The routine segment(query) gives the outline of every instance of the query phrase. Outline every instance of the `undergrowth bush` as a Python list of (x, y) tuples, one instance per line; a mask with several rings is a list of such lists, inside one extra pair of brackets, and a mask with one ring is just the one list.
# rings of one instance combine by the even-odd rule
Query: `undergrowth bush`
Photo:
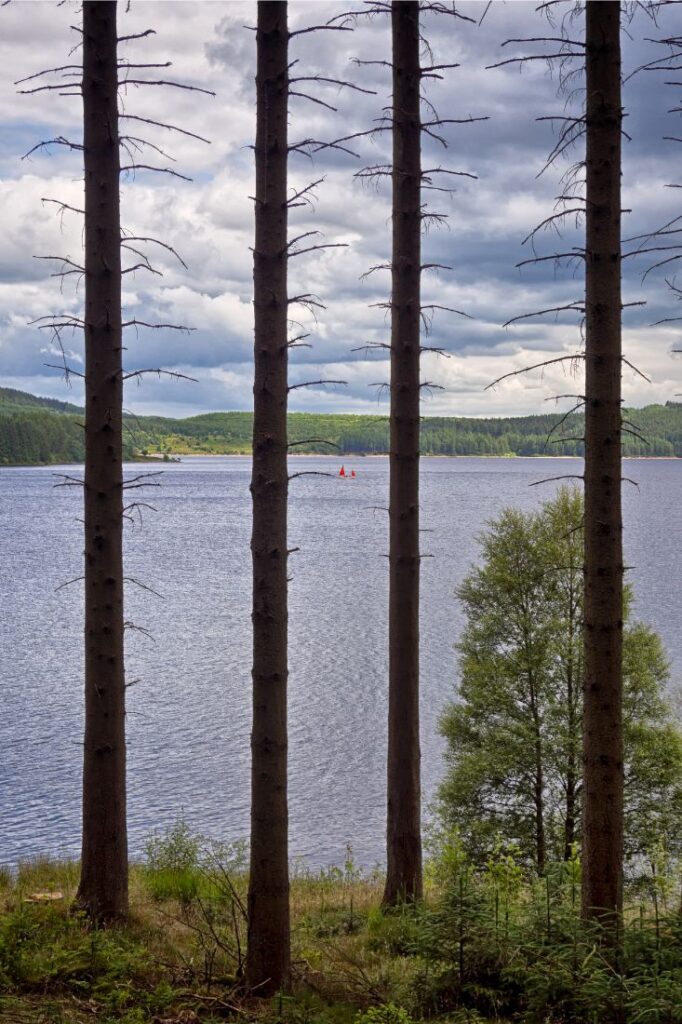
[(355, 1019), (357, 1024), (412, 1024), (411, 1018), (408, 1012), (402, 1007), (389, 1002), (381, 1005), (368, 1008), (366, 1011), (358, 1013)]
[(159, 900), (177, 899), (181, 903), (189, 902), (196, 897), (201, 882), (200, 867), (201, 839), (191, 832), (189, 827), (184, 821), (180, 820), (162, 832), (151, 836), (145, 845), (145, 873), (147, 886), (153, 898)]
[(63, 995), (93, 1001), (102, 1012), (102, 1019), (119, 1016), (130, 1007), (149, 1009), (149, 1014), (162, 1012), (171, 997), (169, 986), (155, 976), (148, 951), (142, 937), (123, 929), (98, 930), (90, 928), (82, 916), (59, 906), (20, 903), (0, 917), (0, 991), (7, 993), (18, 992), (39, 997)]
[(177, 971), (188, 983), (198, 983), (209, 987), (217, 984), (232, 985), (242, 976), (246, 937), (247, 850), (245, 843), (223, 843), (207, 840), (191, 832), (187, 824), (181, 820), (149, 839), (146, 845), (146, 859), (143, 871), (146, 887), (155, 902), (164, 906), (161, 911), (168, 923), (182, 933), (182, 943), (176, 944)]
[[(621, 941), (615, 953), (597, 925), (580, 921), (581, 864), (576, 854), (538, 879), (529, 876), (514, 845), (498, 843), (482, 866), (470, 862), (456, 833), (443, 838), (440, 853), (428, 866), (427, 898), (422, 904), (381, 909), (381, 879), (358, 870), (348, 850), (344, 867), (315, 872), (300, 867), (291, 883), (295, 990), (246, 1017), (267, 1024), (409, 1024), (438, 1019), (444, 1024), (483, 1024), (484, 1020), (518, 1024), (682, 1024), (682, 916), (679, 900), (679, 867), (659, 850), (652, 853), (648, 877), (643, 863), (627, 897)], [(3, 999), (54, 1000), (64, 1006), (80, 999), (95, 1007), (102, 1024), (139, 1024), (177, 1018), (178, 1008), (187, 1007), (203, 1022), (213, 1005), (242, 999), (246, 929), (247, 860), (244, 845), (209, 844), (180, 823), (148, 842), (146, 864), (133, 869), (131, 920), (123, 929), (95, 930), (63, 900), (53, 903), (25, 903), (29, 892), (66, 890), (77, 878), (77, 866), (33, 862), (8, 879), (0, 921), (0, 1020), (24, 1019), (4, 1016)]]
[(514, 850), (499, 843), (483, 869), (471, 865), (456, 834), (448, 837), (439, 860), (431, 869), (439, 884), (436, 900), (413, 916), (414, 928), (408, 945), (425, 966), (416, 979), (418, 1011), (425, 1016), (464, 1011), (479, 1014), (488, 1020), (512, 1019), (534, 1024), (623, 1024), (682, 1024), (682, 915), (663, 894), (670, 891), (671, 871), (664, 880), (653, 859), (654, 886), (650, 887), (649, 902), (644, 902), (640, 885), (640, 903), (628, 907), (619, 950), (613, 951), (599, 923), (584, 923), (580, 916), (580, 863), (576, 852), (567, 862), (552, 866), (541, 880), (526, 878)]

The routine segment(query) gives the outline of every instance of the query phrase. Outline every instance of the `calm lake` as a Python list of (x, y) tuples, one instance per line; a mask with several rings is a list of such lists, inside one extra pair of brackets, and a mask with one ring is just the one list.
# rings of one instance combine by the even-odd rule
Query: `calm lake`
[[(182, 816), (194, 829), (226, 841), (245, 837), (248, 831), (250, 695), (250, 458), (193, 457), (163, 466), (160, 487), (136, 493), (159, 511), (143, 513), (143, 523), (127, 530), (127, 573), (163, 596), (130, 584), (125, 617), (152, 634), (128, 632), (127, 675), (129, 683), (129, 811), (131, 852), (139, 856), (149, 835)], [(338, 479), (339, 459), (292, 457), (292, 471), (329, 471), (332, 476), (302, 476), (292, 482), (290, 513), (291, 567), (290, 614), (290, 806), (292, 854), (312, 866), (343, 862), (345, 845), (351, 842), (357, 862), (369, 867), (383, 859), (385, 755), (387, 552), (386, 514), (369, 508), (386, 504), (389, 462), (383, 458), (347, 459), (357, 478)], [(56, 589), (81, 574), (80, 490), (53, 487), (58, 468), (0, 468), (1, 606), (0, 663), (4, 710), (0, 720), (0, 864), (39, 854), (78, 855), (80, 827), (81, 647), (82, 584)], [(506, 505), (529, 508), (552, 496), (557, 484), (528, 485), (549, 476), (583, 472), (579, 460), (442, 458), (422, 461), (422, 522), (425, 532), (422, 595), (422, 741), (425, 800), (430, 800), (442, 771), (442, 745), (437, 733), (438, 712), (454, 693), (456, 669), (453, 647), (463, 622), (453, 590), (477, 557), (476, 534)], [(682, 679), (682, 464), (678, 461), (627, 461), (625, 473), (641, 486), (624, 485), (626, 556), (636, 593), (635, 614), (661, 632), (672, 662), (672, 687)], [(154, 467), (128, 466), (129, 476)]]

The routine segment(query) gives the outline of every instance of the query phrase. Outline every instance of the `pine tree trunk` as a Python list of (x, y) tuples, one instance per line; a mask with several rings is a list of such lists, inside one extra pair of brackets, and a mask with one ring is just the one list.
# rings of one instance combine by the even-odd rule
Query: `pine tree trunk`
[(419, 525), (420, 319), (421, 181), (420, 62), (419, 3), (408, 0), (391, 4), (393, 51), (393, 206), (390, 449), (389, 632), (389, 690), (387, 796), (387, 876), (383, 900), (385, 905), (422, 898), (422, 881), (419, 704)]
[(261, 0), (258, 5), (257, 47), (256, 228), (254, 259), (255, 361), (253, 458), (251, 489), (253, 505), (252, 559), (253, 565), (253, 696), (251, 845), (248, 908), (247, 982), (263, 996), (289, 985), (290, 966), (287, 774), (287, 494), (288, 490), (287, 445), (287, 178), (288, 48), (287, 3)]
[(584, 615), (585, 669), (584, 695), (583, 915), (614, 924), (622, 905), (623, 813), (622, 657), (623, 577), (621, 497), (621, 126), (620, 4), (611, 0), (588, 0), (586, 7), (586, 119), (587, 142), (586, 167), (586, 341), (585, 496), (585, 592)]
[(82, 866), (77, 901), (93, 920), (102, 923), (125, 917), (128, 907), (128, 874), (126, 808), (126, 782), (122, 516), (122, 361), (119, 153), (116, 2), (85, 0), (83, 7), (83, 76), (85, 211), (85, 469), (84, 473), (85, 573), (85, 734), (84, 746)]

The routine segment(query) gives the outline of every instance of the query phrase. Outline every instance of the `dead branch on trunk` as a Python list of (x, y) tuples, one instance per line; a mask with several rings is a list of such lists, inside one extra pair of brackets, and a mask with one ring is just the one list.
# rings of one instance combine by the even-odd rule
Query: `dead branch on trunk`
[(560, 306), (551, 307), (518, 315), (507, 320), (502, 326), (506, 328), (517, 322), (528, 319), (546, 315), (550, 313), (557, 314), (557, 320), (559, 313), (564, 311), (577, 312), (584, 315), (585, 311), (584, 304), (581, 304), (580, 299)]
[(161, 368), (146, 368), (133, 371), (126, 372), (122, 374), (123, 381), (137, 378), (138, 380), (144, 376), (150, 374), (158, 375), (158, 377), (167, 376), (173, 379), (179, 379), (186, 380), (197, 383), (197, 379), (179, 372)]
[(565, 480), (579, 480), (584, 481), (584, 475), (580, 474), (563, 474), (531, 482), (527, 485), (530, 487), (538, 486), (547, 483)]
[[(562, 35), (507, 41), (513, 43), (550, 45), (550, 52), (526, 54), (499, 62), (496, 66), (542, 60), (559, 68), (560, 84), (564, 86), (577, 75), (585, 73), (586, 108), (577, 118), (563, 115), (551, 118), (558, 126), (558, 136), (541, 174), (578, 141), (585, 139), (585, 157), (569, 171), (568, 183), (558, 201), (560, 209), (539, 224), (523, 241), (533, 244), (541, 230), (562, 228), (567, 218), (573, 216), (577, 227), (585, 216), (585, 246), (577, 250), (523, 260), (521, 265), (579, 258), (585, 267), (585, 300), (514, 316), (504, 326), (546, 314), (577, 313), (584, 319), (585, 350), (576, 355), (554, 358), (502, 376), (492, 384), (529, 370), (569, 362), (577, 369), (578, 361), (585, 363), (585, 392), (549, 433), (556, 431), (578, 408), (585, 407), (585, 625), (584, 830), (583, 916), (599, 919), (616, 945), (622, 890), (622, 609), (621, 436), (622, 432), (621, 391), (622, 365), (630, 365), (621, 352), (621, 316), (627, 304), (621, 300), (621, 197), (620, 192), (622, 121), (620, 67), (620, 4), (587, 0), (585, 41)], [(573, 475), (548, 479), (574, 479)]]
[(169, 123), (157, 121), (157, 120), (136, 115), (121, 113), (118, 120), (132, 120), (179, 134), (202, 142), (206, 144), (211, 144), (210, 140), (204, 137), (180, 127)]
[(325, 385), (346, 385), (348, 381), (331, 379), (321, 379), (317, 380), (303, 382), (298, 384), (288, 385), (288, 392), (301, 388)]
[(576, 372), (580, 361), (585, 359), (585, 353), (577, 353), (569, 355), (563, 356), (543, 361), (514, 371), (510, 371), (502, 375), (487, 385), (484, 390), (489, 390), (493, 389), (500, 383), (505, 380), (539, 369), (543, 369), (551, 365), (567, 362), (574, 364), (574, 372)]
[(391, 163), (369, 163), (354, 175), (361, 183), (377, 183), (390, 178), (393, 192), (393, 238), (391, 260), (376, 264), (363, 274), (363, 279), (381, 270), (391, 271), (391, 299), (370, 304), (391, 313), (391, 345), (373, 341), (353, 351), (391, 350), (391, 382), (370, 385), (389, 392), (391, 404), (390, 424), (389, 677), (389, 724), (387, 854), (388, 865), (384, 904), (422, 898), (418, 698), (419, 654), (418, 596), (421, 555), (419, 548), (419, 392), (439, 387), (438, 383), (420, 380), (419, 363), (423, 351), (446, 354), (442, 348), (421, 344), (421, 328), (428, 334), (435, 311), (447, 311), (464, 317), (470, 314), (439, 303), (422, 303), (420, 293), (422, 270), (452, 270), (446, 263), (421, 260), (421, 235), (431, 226), (443, 224), (448, 215), (425, 207), (421, 190), (450, 194), (455, 190), (434, 180), (438, 174), (476, 179), (472, 172), (433, 166), (423, 169), (421, 157), (422, 137), (427, 135), (444, 146), (448, 144), (441, 129), (488, 120), (486, 116), (441, 117), (422, 91), (423, 80), (443, 77), (439, 72), (458, 65), (420, 62), (420, 49), (431, 51), (419, 28), (420, 11), (430, 11), (470, 20), (451, 7), (440, 3), (389, 3), (382, 0), (368, 4), (365, 14), (391, 14), (393, 42), (391, 60), (355, 61), (360, 66), (368, 64), (390, 68), (393, 79), (393, 101), (371, 128), (336, 140), (341, 145), (375, 137), (390, 130), (394, 142)]
[(318, 438), (308, 438), (298, 441), (289, 441), (286, 447), (291, 448), (301, 445), (317, 443), (318, 444), (324, 444), (334, 448), (339, 448), (339, 445), (326, 439)]
[[(119, 114), (118, 105), (121, 87), (165, 84), (204, 93), (209, 91), (194, 86), (143, 78), (136, 73), (168, 67), (170, 62), (132, 62), (118, 58), (117, 43), (147, 38), (153, 30), (118, 37), (116, 29), (116, 2), (87, 0), (83, 6), (83, 28), (78, 30), (84, 61), (46, 69), (20, 80), (21, 93), (50, 92), (83, 98), (83, 142), (60, 135), (37, 143), (25, 156), (59, 147), (83, 154), (85, 201), (83, 209), (51, 197), (41, 200), (54, 205), (61, 218), (69, 211), (84, 216), (84, 259), (52, 255), (36, 257), (59, 265), (52, 277), (85, 279), (85, 313), (52, 313), (34, 320), (37, 330), (48, 330), (63, 359), (60, 368), (68, 381), (71, 375), (85, 376), (85, 467), (83, 480), (62, 474), (56, 486), (81, 487), (84, 492), (85, 576), (85, 719), (82, 860), (77, 902), (96, 923), (126, 917), (128, 875), (126, 829), (124, 631), (136, 627), (123, 617), (123, 586), (127, 582), (155, 592), (136, 577), (124, 574), (122, 556), (122, 524), (154, 506), (137, 500), (123, 504), (124, 491), (160, 485), (152, 473), (123, 478), (123, 382), (153, 372), (147, 369), (125, 371), (122, 364), (122, 330), (126, 327), (190, 331), (187, 327), (134, 317), (124, 322), (121, 311), (121, 276), (142, 269), (158, 275), (144, 249), (148, 245), (159, 246), (185, 266), (175, 249), (159, 240), (122, 231), (120, 220), (120, 171), (150, 170), (185, 178), (174, 170), (139, 162), (134, 155), (147, 148), (172, 161), (172, 157), (152, 141), (119, 131), (119, 120), (124, 118), (205, 141), (194, 132), (138, 115)], [(85, 340), (85, 374), (81, 374), (68, 364), (61, 336), (66, 331), (83, 331)], [(121, 251), (128, 251), (140, 262), (121, 268)], [(155, 368), (154, 373), (189, 379), (175, 371)], [(121, 165), (120, 150), (130, 153), (130, 163)]]

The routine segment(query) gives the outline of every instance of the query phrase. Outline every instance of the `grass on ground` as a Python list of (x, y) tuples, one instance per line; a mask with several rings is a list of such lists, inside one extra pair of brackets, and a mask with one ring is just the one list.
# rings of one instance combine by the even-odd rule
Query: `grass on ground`
[(245, 997), (241, 987), (245, 940), (246, 857), (244, 847), (204, 843), (180, 824), (148, 843), (146, 863), (131, 867), (131, 915), (125, 927), (94, 931), (70, 906), (77, 887), (78, 865), (41, 859), (22, 865), (16, 875), (0, 871), (0, 1024), (210, 1024), (230, 1020), (260, 1024), (413, 1024), (424, 1019), (454, 1024), (515, 1021), (536, 1024), (682, 1024), (682, 915), (679, 902), (679, 871), (659, 869), (629, 905), (621, 952), (617, 958), (602, 944), (598, 930), (584, 927), (579, 920), (579, 861), (559, 865), (544, 879), (529, 880), (511, 855), (502, 851), (480, 870), (471, 865), (455, 842), (429, 873), (427, 897), (422, 907), (381, 912), (382, 877), (357, 871), (349, 851), (344, 866), (312, 874), (294, 866), (292, 872), (293, 984), (291, 993), (266, 1000)]

